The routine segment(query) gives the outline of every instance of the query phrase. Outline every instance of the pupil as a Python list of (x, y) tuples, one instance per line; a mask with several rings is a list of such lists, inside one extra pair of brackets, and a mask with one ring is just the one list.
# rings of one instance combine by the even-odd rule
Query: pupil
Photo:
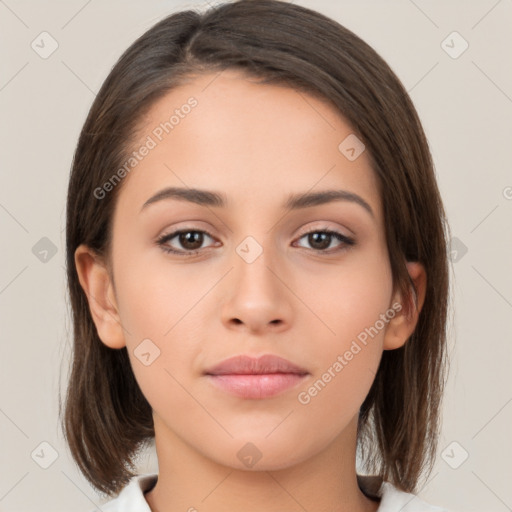
[[(309, 242), (311, 246), (317, 248), (321, 249), (325, 249), (329, 247), (330, 243), (330, 235), (326, 233), (313, 233), (309, 235)], [(318, 244), (318, 239), (320, 239), (320, 241)]]
[(202, 233), (194, 231), (190, 232), (182, 233), (179, 236), (181, 244), (186, 248), (190, 250), (194, 250), (200, 248), (202, 244)]

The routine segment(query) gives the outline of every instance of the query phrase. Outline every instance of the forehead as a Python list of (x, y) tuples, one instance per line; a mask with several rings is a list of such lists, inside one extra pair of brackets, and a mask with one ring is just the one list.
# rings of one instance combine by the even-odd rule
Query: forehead
[[(341, 188), (361, 195), (371, 204), (378, 218), (381, 212), (377, 183), (366, 152), (351, 162), (340, 149), (340, 144), (349, 137), (354, 137), (352, 129), (339, 112), (326, 101), (292, 88), (279, 85), (260, 84), (254, 79), (234, 70), (226, 70), (221, 73), (207, 74), (192, 78), (185, 84), (172, 90), (152, 106), (141, 119), (137, 142), (132, 148), (137, 154), (137, 161), (128, 174), (118, 201), (118, 209), (138, 211), (150, 195), (167, 186), (174, 186), (220, 190), (231, 200), (229, 204), (247, 207), (281, 203), (284, 195), (318, 189)], [(150, 147), (149, 151), (139, 151), (143, 145)]]

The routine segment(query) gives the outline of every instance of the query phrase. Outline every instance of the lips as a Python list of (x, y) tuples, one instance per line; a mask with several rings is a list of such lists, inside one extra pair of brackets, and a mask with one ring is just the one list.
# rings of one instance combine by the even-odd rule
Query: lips
[(205, 372), (208, 375), (228, 375), (232, 374), (243, 375), (250, 375), (273, 374), (279, 373), (305, 375), (309, 372), (305, 369), (285, 359), (275, 355), (267, 354), (258, 358), (242, 355), (235, 356), (223, 361)]
[(205, 375), (212, 385), (224, 392), (245, 399), (263, 399), (272, 397), (299, 385), (309, 373), (306, 369), (278, 356), (268, 354), (258, 358), (242, 355), (236, 356), (226, 360), (206, 371)]

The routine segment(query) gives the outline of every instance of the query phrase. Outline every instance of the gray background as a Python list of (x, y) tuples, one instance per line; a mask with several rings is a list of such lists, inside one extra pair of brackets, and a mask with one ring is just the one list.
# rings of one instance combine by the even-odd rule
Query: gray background
[[(316, 9), (339, 21), (372, 45), (389, 63), (411, 94), (428, 136), (454, 239), (452, 274), (454, 320), (450, 327), (451, 374), (443, 410), (444, 421), (436, 467), (419, 495), (426, 500), (459, 511), (512, 511), (511, 429), (512, 417), (511, 355), (512, 271), (512, 174), (511, 170), (512, 122), (512, 0), (451, 1), (399, 0), (385, 1), (295, 1), (299, 4)], [(56, 1), (0, 0), (0, 119), (1, 160), (0, 215), (2, 244), (0, 274), (1, 347), (0, 362), (0, 511), (88, 511), (99, 498), (77, 470), (67, 450), (58, 423), (58, 391), (65, 389), (70, 344), (64, 268), (65, 202), (69, 170), (79, 131), (94, 97), (116, 59), (133, 40), (165, 15), (189, 7), (207, 7), (207, 2)], [(150, 452), (141, 461), (140, 471), (156, 470), (155, 455)], [(39, 55), (51, 48), (52, 40), (42, 32), (47, 31), (59, 46), (47, 59)], [(458, 56), (467, 41), (469, 47)]]

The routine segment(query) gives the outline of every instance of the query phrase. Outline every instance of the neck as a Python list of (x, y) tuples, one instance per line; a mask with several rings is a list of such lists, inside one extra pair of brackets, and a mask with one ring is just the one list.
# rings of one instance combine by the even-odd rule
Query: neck
[(199, 511), (216, 512), (239, 509), (248, 512), (280, 512), (305, 510), (319, 512), (376, 512), (379, 503), (366, 497), (359, 488), (355, 469), (356, 423), (355, 419), (331, 444), (311, 458), (289, 467), (276, 470), (240, 470), (216, 462), (198, 452), (160, 424), (155, 415), (155, 439), (159, 468), (159, 476), (155, 487), (144, 495), (153, 512)]

